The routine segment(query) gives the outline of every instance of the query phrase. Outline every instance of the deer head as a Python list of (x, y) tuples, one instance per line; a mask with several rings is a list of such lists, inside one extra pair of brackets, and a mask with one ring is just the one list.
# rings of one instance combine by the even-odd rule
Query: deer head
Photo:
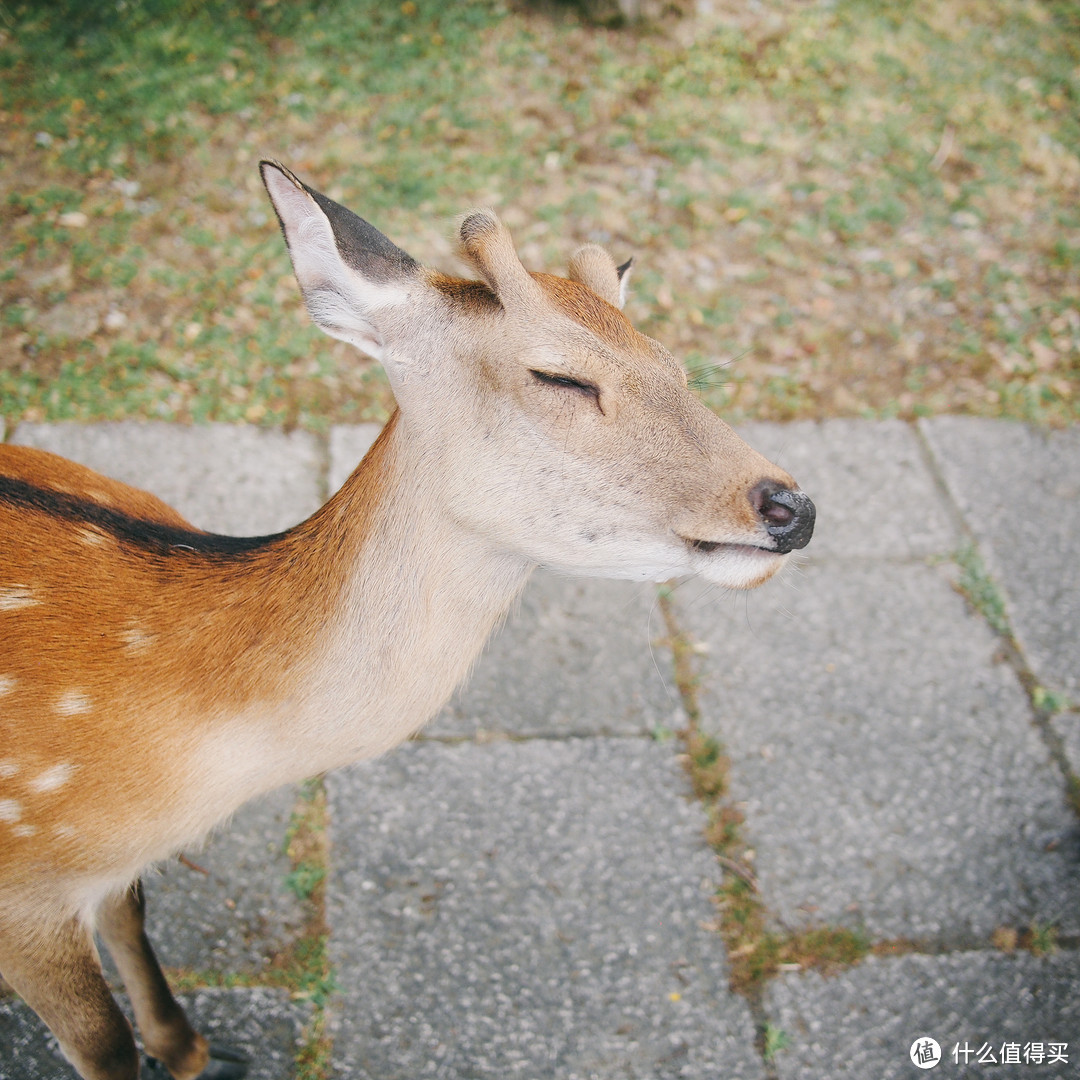
[(530, 561), (572, 574), (658, 580), (693, 573), (730, 588), (752, 588), (776, 573), (790, 551), (807, 543), (813, 529), (814, 506), (787, 475), (752, 449), (694, 395), (679, 362), (658, 342), (636, 331), (621, 312), (629, 264), (619, 267), (604, 250), (590, 244), (573, 255), (568, 279), (526, 271), (506, 228), (490, 210), (470, 212), (460, 226), (461, 251), (482, 279), (468, 282), (423, 267), (361, 218), (306, 186), (280, 165), (263, 162), (263, 177), (282, 226), (307, 308), (319, 327), (383, 362), (412, 444), (439, 471), (444, 509), (457, 523)]

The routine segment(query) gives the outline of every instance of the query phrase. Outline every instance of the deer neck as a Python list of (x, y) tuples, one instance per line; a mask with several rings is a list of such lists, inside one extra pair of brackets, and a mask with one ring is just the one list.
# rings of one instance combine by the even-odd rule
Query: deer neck
[(338, 597), (331, 613), (314, 615), (327, 623), (302, 678), (288, 696), (267, 714), (267, 732), (296, 775), (276, 778), (289, 780), (379, 754), (414, 734), (434, 714), (467, 675), (491, 633), (507, 613), (526, 582), (534, 564), (520, 556), (503, 551), (459, 523), (443, 507), (439, 464), (417, 454), (404, 434), (401, 414), (395, 414), (371, 451), (342, 488), (321, 511), (287, 537), (291, 545), (315, 544), (334, 565), (318, 567), (326, 583), (313, 580), (306, 586), (317, 592), (328, 583)]

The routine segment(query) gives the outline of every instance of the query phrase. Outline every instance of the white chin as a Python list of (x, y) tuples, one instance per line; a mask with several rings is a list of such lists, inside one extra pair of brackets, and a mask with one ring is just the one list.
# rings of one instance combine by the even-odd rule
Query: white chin
[(762, 584), (775, 574), (787, 561), (787, 557), (749, 545), (737, 544), (724, 545), (710, 552), (692, 551), (680, 545), (660, 545), (653, 549), (598, 552), (589, 561), (535, 560), (548, 570), (569, 575), (663, 582), (676, 578), (697, 575), (715, 584), (732, 589), (750, 589)]
[(749, 546), (733, 545), (706, 554), (702, 552), (693, 558), (693, 571), (712, 583), (734, 589), (752, 589), (768, 581), (786, 562), (789, 556)]

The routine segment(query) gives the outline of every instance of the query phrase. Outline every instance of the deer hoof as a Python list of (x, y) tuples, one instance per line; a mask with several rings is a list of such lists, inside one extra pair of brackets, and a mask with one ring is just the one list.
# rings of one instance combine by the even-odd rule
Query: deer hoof
[(207, 1065), (196, 1080), (242, 1080), (247, 1074), (250, 1060), (244, 1053), (229, 1047), (211, 1043), (210, 1048), (210, 1059)]
[[(242, 1052), (220, 1044), (211, 1043), (209, 1048), (210, 1054), (207, 1065), (195, 1080), (242, 1080), (247, 1075), (250, 1059)], [(147, 1060), (148, 1069), (146, 1070), (148, 1077), (169, 1077), (170, 1073), (160, 1061), (148, 1055)]]

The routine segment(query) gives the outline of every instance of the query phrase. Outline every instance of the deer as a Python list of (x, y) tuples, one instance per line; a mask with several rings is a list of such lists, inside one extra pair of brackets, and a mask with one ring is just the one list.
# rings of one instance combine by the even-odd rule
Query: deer
[(342, 488), (309, 519), (280, 534), (241, 538), (200, 531), (158, 498), (44, 451), (0, 444), (0, 975), (54, 1033), (63, 1053), (84, 1080), (136, 1080), (141, 1062), (135, 1038), (102, 973), (95, 932), (111, 954), (129, 997), (145, 1053), (178, 1080), (238, 1080), (248, 1068), (245, 1056), (196, 1032), (172, 994), (146, 933), (142, 872), (203, 838), (245, 802), (272, 789), (385, 752), (419, 732), (463, 679), (537, 566), (568, 574), (653, 581), (696, 575), (728, 589), (750, 589), (770, 579), (813, 535), (815, 507), (793, 478), (752, 449), (689, 389), (684, 368), (661, 344), (635, 330), (622, 311), (630, 268), (593, 244), (574, 253), (566, 277), (525, 270), (506, 225), (491, 210), (470, 211), (459, 224), (460, 254), (478, 276), (471, 280), (422, 266), (362, 218), (307, 185), (279, 162), (259, 164), (309, 315), (320, 328), (382, 362), (396, 405), (376, 441)]

